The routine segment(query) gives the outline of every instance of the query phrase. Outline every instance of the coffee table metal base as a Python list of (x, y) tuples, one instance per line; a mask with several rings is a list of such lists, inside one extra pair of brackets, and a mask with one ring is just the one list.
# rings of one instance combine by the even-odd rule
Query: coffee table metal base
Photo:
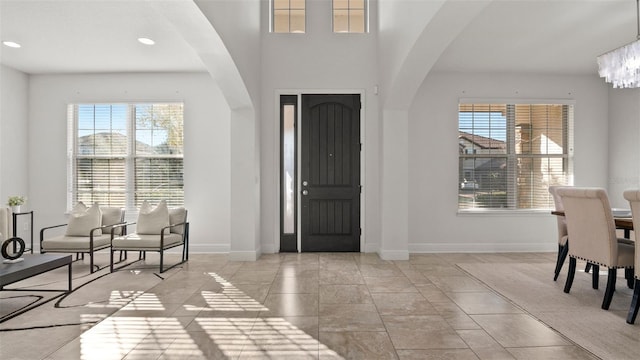
[[(46, 291), (61, 292), (63, 293), (46, 301), (33, 304), (4, 316), (0, 317), (0, 323), (10, 319), (72, 291), (72, 270), (71, 266), (72, 260), (72, 255), (38, 254), (24, 255), (24, 261), (16, 263), (6, 264), (0, 264), (0, 290), (7, 291)], [(68, 266), (68, 286), (67, 290), (40, 289), (29, 289), (25, 288), (13, 289), (6, 289), (5, 286), (21, 281), (64, 266)]]

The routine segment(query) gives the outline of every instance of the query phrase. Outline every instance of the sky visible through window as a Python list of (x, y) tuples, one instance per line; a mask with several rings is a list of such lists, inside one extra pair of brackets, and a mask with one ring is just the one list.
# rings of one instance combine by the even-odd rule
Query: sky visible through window
[[(126, 136), (127, 130), (128, 104), (120, 104), (114, 105), (106, 104), (104, 105), (78, 105), (78, 137), (81, 137), (103, 133), (117, 133)], [(168, 137), (168, 131), (160, 127), (154, 127), (147, 125), (138, 128), (142, 131), (136, 131), (136, 141), (152, 146), (156, 146), (167, 141)], [(137, 110), (149, 110), (143, 105), (136, 105)]]
[(498, 140), (502, 141), (506, 141), (506, 134), (507, 118), (500, 112), (459, 112), (459, 130), (468, 133)]

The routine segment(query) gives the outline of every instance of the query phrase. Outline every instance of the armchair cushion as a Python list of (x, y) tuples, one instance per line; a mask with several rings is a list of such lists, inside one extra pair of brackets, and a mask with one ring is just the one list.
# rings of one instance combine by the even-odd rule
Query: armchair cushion
[[(160, 248), (160, 235), (146, 234), (134, 233), (128, 235), (115, 238), (112, 241), (112, 250), (157, 250)], [(164, 235), (164, 239), (163, 248), (167, 248), (182, 242), (184, 238), (179, 234), (171, 233)]]
[[(56, 236), (42, 241), (42, 250), (52, 252), (87, 252), (90, 247), (89, 243), (90, 239), (88, 235), (84, 236), (67, 236), (64, 235), (60, 236)], [(104, 234), (99, 236), (94, 236), (94, 251), (110, 246), (110, 234)]]
[[(74, 208), (70, 216), (66, 230), (65, 236), (82, 236), (87, 237), (90, 235), (90, 231), (95, 228), (101, 227), (102, 219), (102, 214), (100, 209), (98, 203), (94, 203), (89, 209), (80, 201)], [(94, 231), (94, 236), (100, 235), (102, 234), (101, 230)]]
[(153, 235), (159, 235), (164, 227), (168, 226), (170, 221), (168, 208), (165, 200), (163, 200), (154, 208), (145, 200), (142, 204), (139, 212), (136, 231), (138, 234)]

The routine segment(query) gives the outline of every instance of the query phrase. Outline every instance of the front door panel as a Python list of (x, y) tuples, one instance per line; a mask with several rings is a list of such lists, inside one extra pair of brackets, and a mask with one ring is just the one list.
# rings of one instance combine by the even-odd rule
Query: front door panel
[(302, 251), (360, 251), (360, 95), (302, 95), (302, 101), (301, 214), (301, 241)]

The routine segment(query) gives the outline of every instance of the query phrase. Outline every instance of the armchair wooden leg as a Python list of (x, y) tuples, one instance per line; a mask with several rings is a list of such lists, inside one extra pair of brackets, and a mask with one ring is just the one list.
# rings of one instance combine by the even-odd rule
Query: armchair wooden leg
[(636, 318), (638, 314), (640, 307), (640, 279), (635, 279), (634, 291), (629, 311), (626, 321), (629, 324), (634, 324)]
[(585, 273), (589, 273), (591, 269), (592, 264), (591, 263), (587, 263), (585, 266), (585, 270), (584, 271)]
[(564, 291), (565, 293), (569, 293), (574, 279), (576, 268), (577, 262), (575, 258), (571, 257), (569, 259), (569, 266), (567, 278), (565, 284)]
[(593, 271), (592, 272), (592, 288), (594, 289), (598, 289), (599, 287), (599, 265), (592, 264)]
[(608, 277), (607, 286), (604, 297), (602, 305), (602, 309), (608, 310), (610, 306), (615, 288), (617, 273), (617, 269), (611, 267), (608, 271)]
[(109, 250), (110, 254), (110, 270), (111, 274), (113, 271), (113, 267), (114, 269), (113, 265), (114, 261), (113, 260), (113, 255), (114, 251), (111, 249)]

